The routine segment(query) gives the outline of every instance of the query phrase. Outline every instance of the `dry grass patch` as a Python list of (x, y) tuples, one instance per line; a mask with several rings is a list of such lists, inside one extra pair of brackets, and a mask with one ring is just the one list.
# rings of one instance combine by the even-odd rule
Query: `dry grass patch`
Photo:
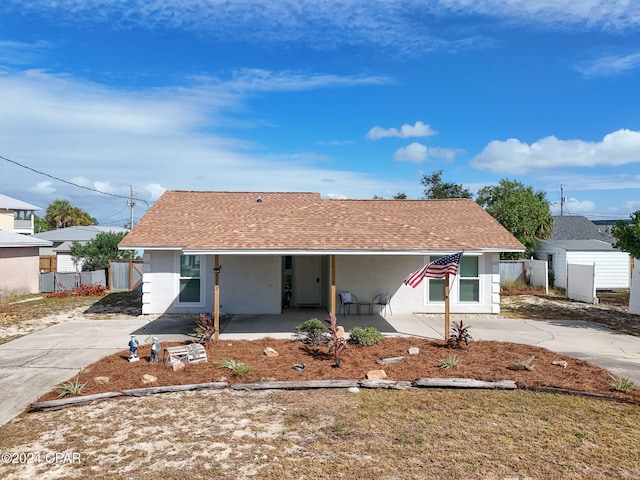
[(527, 392), (428, 390), (396, 391), (364, 390), (354, 394), (343, 390), (247, 392), (221, 391), (179, 393), (115, 401), (53, 412), (24, 415), (0, 429), (1, 451), (32, 451), (79, 452), (81, 465), (3, 465), (3, 478), (90, 478), (123, 479), (170, 478), (221, 479), (358, 478), (394, 480), (422, 478), (449, 479), (469, 478), (572, 479), (637, 478), (640, 467), (640, 432), (635, 428), (640, 420), (640, 406), (582, 398)]

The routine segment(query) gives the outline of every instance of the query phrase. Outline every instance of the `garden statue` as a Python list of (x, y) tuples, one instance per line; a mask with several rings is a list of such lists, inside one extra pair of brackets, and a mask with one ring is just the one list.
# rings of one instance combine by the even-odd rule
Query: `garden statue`
[(130, 362), (135, 362), (139, 361), (137, 354), (139, 343), (135, 335), (132, 335), (130, 340), (128, 344), (130, 350), (129, 361)]
[(152, 340), (151, 351), (150, 359), (150, 363), (156, 363), (158, 360), (158, 355), (161, 349), (161, 345), (158, 338), (153, 336)]

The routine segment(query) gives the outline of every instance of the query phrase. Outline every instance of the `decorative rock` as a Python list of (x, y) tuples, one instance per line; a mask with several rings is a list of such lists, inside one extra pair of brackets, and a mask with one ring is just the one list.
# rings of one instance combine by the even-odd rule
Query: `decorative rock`
[(109, 382), (109, 377), (103, 376), (97, 376), (99, 377), (94, 377), (94, 381), (97, 385), (101, 385), (108, 384)]
[(397, 357), (385, 357), (378, 360), (375, 362), (382, 365), (399, 363), (403, 362), (404, 358), (405, 357), (399, 356)]
[(359, 387), (349, 387), (348, 390), (349, 393), (359, 393), (360, 390)]
[(531, 371), (535, 369), (530, 364), (535, 358), (535, 356), (532, 356), (527, 359), (509, 365), (505, 368), (512, 370), (524, 370)]
[(409, 355), (418, 355), (420, 351), (421, 350), (417, 347), (410, 347), (408, 351)]
[(276, 380), (276, 378), (274, 377), (262, 377), (261, 380), (261, 382), (275, 382)]
[(264, 351), (263, 353), (268, 357), (275, 357), (279, 356), (279, 353), (274, 349), (270, 347), (267, 347)]
[(557, 360), (555, 361), (551, 361), (552, 365), (559, 366), (566, 368), (568, 365), (567, 361), (561, 360)]
[(179, 361), (172, 363), (172, 367), (174, 372), (177, 372), (185, 369), (186, 367), (186, 366), (183, 362)]
[(304, 364), (294, 364), (293, 367), (296, 371), (301, 372), (304, 370), (305, 366)]
[(149, 374), (144, 374), (142, 378), (142, 383), (144, 384), (148, 384), (153, 383), (157, 381), (157, 377), (154, 376)]
[(379, 380), (387, 378), (386, 372), (383, 370), (371, 370), (366, 374), (366, 378), (370, 380)]
[(336, 334), (337, 338), (344, 339), (345, 337), (345, 331), (343, 326), (338, 326), (337, 329)]

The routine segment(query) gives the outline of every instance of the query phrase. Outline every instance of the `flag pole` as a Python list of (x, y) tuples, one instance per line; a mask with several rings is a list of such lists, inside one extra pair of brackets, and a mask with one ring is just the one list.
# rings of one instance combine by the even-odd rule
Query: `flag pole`
[(218, 341), (219, 337), (219, 321), (220, 317), (219, 312), (219, 301), (220, 293), (219, 286), (220, 268), (219, 255), (214, 255), (214, 271), (215, 275), (214, 294), (214, 341)]
[(450, 334), (450, 313), (449, 290), (449, 278), (450, 274), (447, 272), (445, 276), (445, 340), (448, 341)]

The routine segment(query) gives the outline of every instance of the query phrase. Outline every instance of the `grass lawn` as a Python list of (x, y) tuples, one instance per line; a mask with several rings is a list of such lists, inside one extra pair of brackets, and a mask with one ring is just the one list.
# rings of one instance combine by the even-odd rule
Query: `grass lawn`
[(364, 390), (352, 394), (345, 390), (243, 392), (225, 390), (181, 393), (127, 399), (45, 413), (24, 415), (0, 429), (0, 449), (4, 452), (48, 452), (76, 454), (77, 464), (1, 464), (3, 479), (20, 478), (206, 479), (399, 479), (604, 479), (639, 478), (640, 466), (640, 406), (578, 397), (518, 391), (478, 391), (422, 390), (400, 391)]

